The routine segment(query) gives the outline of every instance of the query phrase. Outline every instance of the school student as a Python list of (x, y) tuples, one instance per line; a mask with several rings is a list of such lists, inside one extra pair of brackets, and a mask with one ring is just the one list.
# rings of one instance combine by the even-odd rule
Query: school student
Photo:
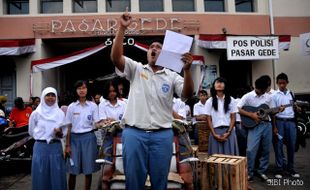
[(133, 190), (144, 189), (146, 179), (148, 173), (150, 176), (152, 189), (161, 190), (167, 189), (167, 182), (172, 153), (173, 132), (172, 129), (172, 101), (174, 93), (185, 99), (190, 97), (193, 92), (193, 83), (190, 70), (193, 58), (190, 53), (186, 53), (180, 58), (184, 63), (183, 67), (184, 79), (176, 73), (155, 64), (158, 57), (161, 51), (162, 44), (158, 42), (153, 42), (148, 49), (147, 56), (148, 64), (144, 65), (124, 56), (123, 53), (123, 39), (126, 30), (133, 20), (130, 14), (126, 11), (119, 20), (119, 25), (111, 51), (111, 59), (116, 67), (117, 75), (125, 77), (130, 81), (130, 91), (126, 110), (124, 116), (124, 122), (126, 126), (122, 133), (123, 153), (123, 161), (126, 180), (126, 189)]
[[(295, 171), (294, 164), (295, 151), (296, 135), (296, 125), (294, 117), (295, 117), (294, 108), (292, 107), (287, 107), (283, 112), (276, 114), (276, 124), (273, 130), (274, 138), (274, 147), (276, 163), (276, 171), (275, 178), (281, 179), (285, 170), (287, 170), (290, 175), (295, 178), (299, 178), (301, 176)], [(293, 100), (293, 95), (291, 91), (287, 87), (289, 82), (288, 77), (285, 73), (281, 73), (276, 77), (276, 81), (278, 86), (278, 90), (276, 90), (273, 96), (273, 100), (276, 107), (279, 106), (291, 103)], [(287, 166), (285, 169), (285, 162), (284, 164), (285, 157), (283, 149), (284, 143), (287, 148)]]
[(272, 141), (272, 130), (271, 119), (274, 119), (275, 112), (270, 114), (271, 115), (265, 118), (261, 118), (257, 112), (252, 112), (248, 110), (244, 109), (244, 106), (258, 107), (263, 104), (266, 104), (269, 108), (273, 108), (274, 104), (272, 100), (272, 96), (270, 94), (266, 93), (269, 87), (269, 83), (266, 77), (262, 76), (255, 81), (255, 89), (242, 97), (237, 106), (240, 114), (251, 119), (258, 124), (252, 128), (248, 128), (247, 147), (248, 171), (248, 180), (253, 182), (255, 164), (255, 160), (260, 144), (262, 145), (261, 153), (259, 159), (259, 166), (256, 172), (258, 176), (261, 180), (269, 180), (266, 174), (269, 164), (269, 159), (270, 149)]
[(51, 87), (48, 87), (43, 90), (41, 97), (41, 101), (36, 110), (31, 114), (29, 122), (29, 133), (35, 140), (33, 151), (32, 164), (32, 190), (52, 190), (56, 189), (61, 190), (67, 190), (66, 176), (65, 159), (64, 159), (62, 146), (60, 140), (66, 133), (66, 129), (63, 130), (60, 126), (65, 122), (65, 116), (62, 110), (59, 109), (57, 101), (57, 93), (55, 89)]
[(207, 106), (206, 102), (208, 98), (208, 94), (206, 90), (200, 90), (199, 93), (199, 102), (195, 104), (193, 108), (194, 124), (193, 136), (196, 146), (198, 143), (198, 135), (197, 122), (207, 122), (207, 114), (206, 116), (207, 110)]
[[(99, 104), (99, 115), (100, 123), (102, 122), (108, 125), (112, 122), (115, 121), (120, 121), (123, 117), (126, 107), (127, 103), (119, 99), (118, 100), (119, 94), (117, 81), (113, 80), (115, 81), (110, 81), (106, 83), (104, 87), (103, 96), (105, 100)], [(116, 134), (111, 134), (106, 131), (105, 136), (103, 139), (102, 149), (104, 154), (104, 159), (109, 161), (112, 162), (113, 160), (112, 153), (113, 155), (113, 139), (114, 135), (122, 136), (120, 135), (122, 134), (117, 131), (116, 130)], [(104, 187), (108, 186), (109, 181), (113, 174), (113, 166), (109, 165), (110, 164), (105, 164), (102, 169), (102, 186)]]
[(229, 93), (226, 79), (220, 77), (214, 80), (211, 90), (210, 88), (211, 93), (211, 97), (207, 100), (206, 105), (206, 111), (208, 126), (211, 132), (209, 139), (208, 154), (218, 154), (237, 155), (239, 154), (236, 136), (234, 128), (237, 109), (234, 102), (233, 98), (231, 97)]
[(68, 107), (66, 115), (66, 121), (71, 124), (68, 128), (68, 134), (66, 140), (66, 147), (65, 151), (66, 155), (70, 159), (67, 159), (67, 170), (69, 174), (69, 190), (75, 189), (76, 179), (76, 175), (83, 174), (85, 175), (85, 184), (84, 189), (89, 190), (91, 186), (92, 177), (92, 173), (96, 172), (101, 168), (95, 161), (97, 157), (97, 144), (96, 137), (94, 133), (93, 128), (94, 124), (99, 121), (98, 112), (98, 107), (95, 103), (91, 101), (91, 97), (88, 93), (87, 83), (84, 81), (77, 81), (74, 86), (75, 92), (75, 102), (71, 103)]

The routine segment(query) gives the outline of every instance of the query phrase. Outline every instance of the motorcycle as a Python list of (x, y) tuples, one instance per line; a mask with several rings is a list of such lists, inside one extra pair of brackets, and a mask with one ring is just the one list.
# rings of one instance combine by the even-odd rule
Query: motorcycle
[(24, 126), (20, 128), (10, 127), (9, 127), (2, 131), (0, 135), (0, 163), (1, 161), (22, 160), (31, 160), (32, 156), (34, 140), (28, 133), (28, 126)]
[(303, 106), (300, 106), (301, 110), (301, 112), (297, 112), (296, 119), (297, 134), (295, 150), (298, 151), (299, 149), (299, 145), (303, 147), (304, 147), (306, 146), (306, 142), (305, 138), (310, 136), (310, 118), (309, 111), (306, 111), (309, 106), (309, 103), (305, 101)]

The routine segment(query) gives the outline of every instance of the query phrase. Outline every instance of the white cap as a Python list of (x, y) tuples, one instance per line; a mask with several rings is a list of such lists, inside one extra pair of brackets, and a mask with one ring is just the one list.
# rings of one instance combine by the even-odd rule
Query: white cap
[(0, 115), (1, 117), (5, 117), (5, 112), (4, 114), (3, 110), (0, 109)]

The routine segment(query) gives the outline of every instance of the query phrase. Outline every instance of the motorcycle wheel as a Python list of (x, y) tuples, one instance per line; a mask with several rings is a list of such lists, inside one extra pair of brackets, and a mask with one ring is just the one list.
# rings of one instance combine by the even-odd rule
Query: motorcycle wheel
[(308, 131), (307, 128), (306, 124), (304, 122), (298, 121), (297, 124), (297, 129), (300, 133), (301, 132), (302, 135), (305, 136), (309, 133), (306, 132)]

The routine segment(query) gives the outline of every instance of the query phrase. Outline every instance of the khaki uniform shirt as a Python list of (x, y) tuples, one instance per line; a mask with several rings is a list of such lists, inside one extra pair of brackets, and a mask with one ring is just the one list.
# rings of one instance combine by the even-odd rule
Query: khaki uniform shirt
[(173, 95), (175, 92), (180, 98), (183, 89), (184, 79), (178, 74), (165, 68), (155, 73), (153, 71), (149, 65), (144, 65), (129, 58), (125, 57), (125, 68), (123, 73), (116, 68), (116, 73), (121, 76), (126, 77), (130, 82), (130, 89), (127, 107), (123, 118), (123, 122), (128, 125), (137, 127), (142, 129), (146, 129), (171, 128), (172, 119)]

